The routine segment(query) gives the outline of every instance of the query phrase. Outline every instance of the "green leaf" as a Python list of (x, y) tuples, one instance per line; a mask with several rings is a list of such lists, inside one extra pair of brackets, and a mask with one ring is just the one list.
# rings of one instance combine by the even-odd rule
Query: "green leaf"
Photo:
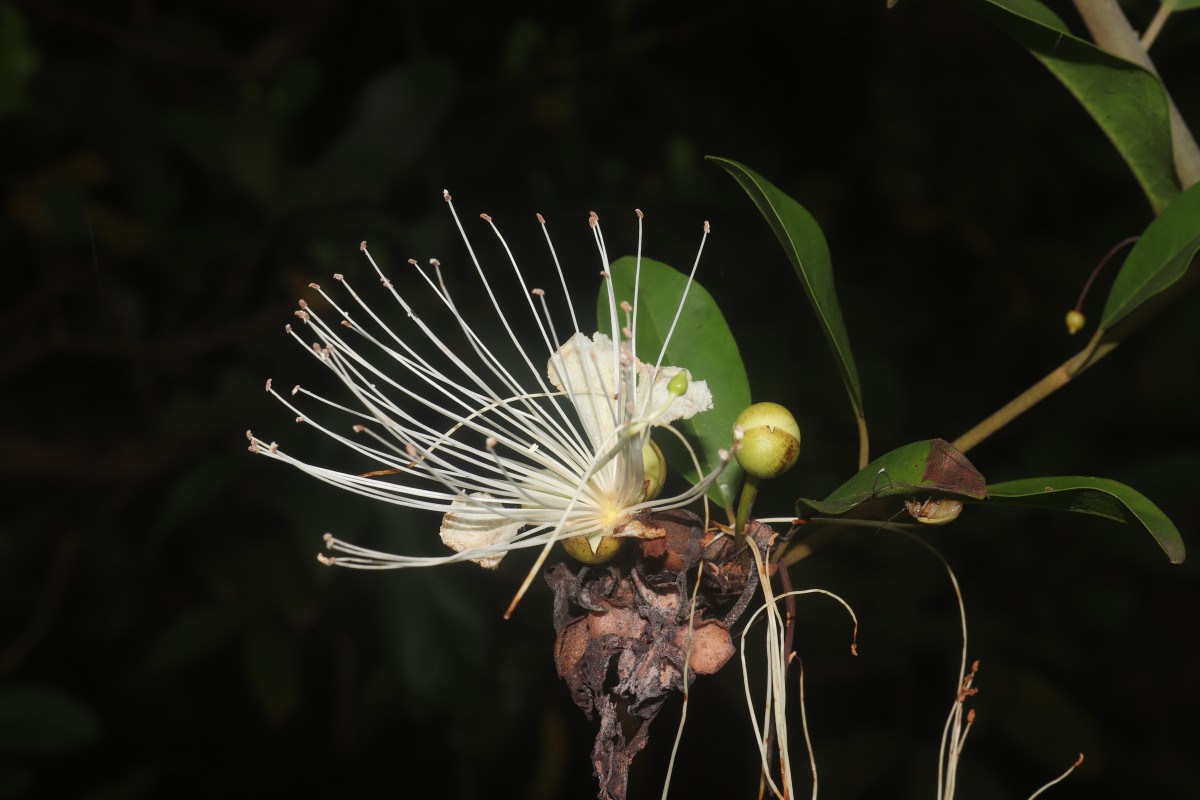
[(1169, 3), (1174, 6), (1174, 11), (1179, 11), (1192, 10), (1200, 8), (1200, 0), (1166, 0), (1161, 5), (1165, 5)]
[(802, 498), (796, 501), (797, 517), (806, 518), (815, 513), (830, 515), (843, 514), (870, 500), (928, 492), (940, 495), (980, 500), (989, 496), (983, 477), (965, 456), (943, 439), (934, 439), (915, 442), (892, 451), (875, 460), (821, 501)]
[(1098, 516), (1136, 527), (1143, 527), (1152, 535), (1172, 563), (1181, 563), (1185, 557), (1185, 546), (1176, 527), (1164, 513), (1141, 493), (1116, 481), (1101, 478), (1072, 476), (1060, 476), (1009, 481), (988, 486), (987, 504), (1016, 505), (1057, 509)]
[(1138, 181), (1156, 213), (1166, 208), (1180, 191), (1174, 164), (1166, 95), (1158, 78), (1140, 66), (1110, 54), (1082, 39), (1073, 36), (1059, 17), (1037, 0), (969, 0), (977, 10), (1024, 46), (1055, 75), (1083, 106), (1118, 150)]
[(26, 754), (55, 755), (79, 749), (95, 742), (99, 737), (101, 730), (100, 720), (90, 707), (56, 689), (28, 686), (19, 686), (0, 689), (0, 754)]
[(775, 233), (803, 286), (833, 353), (856, 415), (860, 419), (864, 418), (862, 395), (857, 371), (842, 313), (837, 299), (829, 250), (820, 227), (805, 208), (762, 177), (742, 164), (725, 158), (708, 155), (707, 159), (722, 166), (735, 178), (757, 206)]
[[(715, 401), (712, 409), (672, 424), (691, 440), (704, 474), (720, 465), (719, 450), (731, 448), (734, 419), (751, 402), (747, 375), (734, 337), (714, 299), (700, 284), (693, 281), (682, 312), (663, 359), (663, 364), (688, 368), (694, 380), (706, 380)], [(637, 349), (639, 358), (650, 363), (657, 359), (688, 282), (688, 276), (661, 262), (642, 257), (637, 312)], [(614, 262), (609, 269), (617, 302), (634, 300), (637, 259), (626, 256)], [(742, 482), (742, 470), (732, 459), (710, 491), (710, 496), (728, 510), (733, 508)], [(669, 433), (654, 436), (671, 466), (695, 482), (699, 477), (685, 449)], [(598, 300), (599, 330), (612, 335), (607, 290), (602, 287)]]
[(1183, 277), (1200, 246), (1200, 183), (1191, 187), (1174, 201), (1164, 212), (1151, 223), (1130, 252), (1115, 279), (1104, 309), (1100, 327), (1108, 329), (1153, 297), (1166, 289)]
[(36, 70), (38, 63), (38, 56), (31, 43), (27, 24), (21, 13), (11, 2), (0, 3), (0, 116), (26, 107), (25, 86)]

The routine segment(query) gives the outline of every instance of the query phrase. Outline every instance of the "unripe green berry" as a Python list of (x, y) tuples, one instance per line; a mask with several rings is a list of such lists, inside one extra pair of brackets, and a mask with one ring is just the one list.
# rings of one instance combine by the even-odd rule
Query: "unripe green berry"
[(623, 539), (606, 535), (601, 537), (594, 553), (588, 536), (580, 535), (562, 540), (563, 547), (569, 555), (582, 563), (591, 565), (604, 563), (615, 557), (623, 545)]
[(799, 427), (791, 413), (783, 406), (770, 402), (752, 404), (740, 413), (735, 422), (735, 428), (740, 427), (743, 433), (740, 445), (735, 454), (738, 462), (748, 474), (760, 479), (772, 478), (788, 470), (795, 462), (799, 456), (801, 435)]
[(642, 451), (644, 474), (644, 500), (650, 500), (656, 498), (661, 491), (666, 479), (667, 469), (664, 455), (656, 444), (651, 440), (647, 439)]
[[(616, 556), (624, 543), (624, 539), (609, 535), (602, 535), (596, 534), (575, 536), (563, 540), (562, 544), (568, 555), (585, 564), (594, 565), (608, 562)], [(642, 447), (643, 471), (643, 500), (653, 499), (659, 494), (666, 480), (667, 466), (662, 452), (654, 442), (648, 439)]]

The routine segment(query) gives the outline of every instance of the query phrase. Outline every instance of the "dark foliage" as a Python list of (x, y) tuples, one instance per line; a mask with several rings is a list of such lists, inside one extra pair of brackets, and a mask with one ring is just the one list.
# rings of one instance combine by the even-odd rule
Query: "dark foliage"
[[(1143, 229), (1152, 214), (1110, 144), (1054, 80), (1004, 35), (951, 3), (817, 2), (514, 4), (102, 3), (0, 2), (0, 259), (6, 280), (0, 448), (5, 513), (0, 536), (0, 796), (122, 798), (308, 793), (347, 797), (401, 796), (433, 783), (441, 796), (589, 797), (592, 730), (555, 673), (551, 591), (539, 586), (507, 623), (499, 618), (529, 563), (513, 556), (494, 574), (471, 566), (370, 575), (322, 568), (313, 557), (326, 530), (392, 550), (435, 552), (437, 520), (369, 505), (246, 454), (243, 431), (295, 437), (290, 418), (261, 391), (264, 379), (308, 380), (315, 371), (281, 331), (307, 282), (362, 269), (359, 240), (399, 269), (407, 257), (461, 261), (462, 247), (440, 200), (445, 186), (464, 212), (489, 211), (533, 269), (549, 268), (533, 212), (547, 215), (583, 298), (595, 289), (587, 211), (603, 215), (613, 256), (633, 249), (633, 207), (647, 212), (647, 254), (678, 265), (691, 260), (704, 218), (714, 227), (698, 277), (723, 306), (746, 357), (755, 397), (788, 404), (805, 432), (800, 465), (759, 495), (758, 510), (787, 515), (796, 496), (821, 497), (854, 472), (855, 434), (841, 384), (789, 266), (744, 192), (701, 156), (715, 153), (748, 163), (810, 208), (829, 239), (878, 454), (915, 439), (954, 437), (1075, 352), (1061, 322), (1091, 268), (1115, 241)], [(1100, 520), (969, 508), (956, 523), (928, 534), (959, 572), (970, 618), (978, 716), (960, 776), (963, 797), (1023, 797), (1085, 751), (1089, 760), (1054, 797), (1195, 797), (1200, 788), (1190, 717), (1200, 705), (1197, 559), (1172, 568), (1147, 536)], [(801, 602), (799, 636), (823, 791), (834, 797), (927, 797), (934, 789), (937, 741), (955, 689), (959, 633), (952, 593), (938, 563), (898, 537), (851, 532), (791, 570), (793, 583), (838, 591), (862, 619), (858, 659), (848, 659), (842, 613)], [(1193, 546), (1200, 461), (1200, 317), (1179, 301), (1098, 367), (970, 454), (989, 481), (1043, 474), (1103, 474), (1139, 488), (1167, 511)], [(696, 683), (675, 777), (674, 796), (754, 796), (757, 764), (736, 667)], [(1156, 60), (1186, 118), (1200, 120), (1196, 22), (1182, 16), (1155, 45)], [(679, 707), (668, 701), (630, 776), (630, 797), (658, 797)], [(335, 446), (306, 440), (314, 459), (337, 464)], [(1147, 20), (1155, 4), (1133, 3), (1130, 16)]]

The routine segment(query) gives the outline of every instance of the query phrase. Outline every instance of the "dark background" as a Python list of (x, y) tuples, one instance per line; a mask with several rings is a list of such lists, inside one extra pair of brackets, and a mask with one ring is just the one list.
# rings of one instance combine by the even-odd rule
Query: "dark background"
[[(714, 229), (698, 275), (727, 313), (746, 360), (755, 397), (788, 403), (805, 431), (801, 464), (761, 496), (760, 513), (787, 514), (795, 495), (820, 497), (853, 472), (856, 440), (842, 386), (790, 267), (746, 195), (705, 154), (746, 162), (810, 208), (828, 237), (862, 380), (876, 455), (918, 438), (955, 437), (1082, 347), (1061, 324), (1088, 272), (1111, 245), (1146, 226), (1152, 214), (1114, 149), (1060, 85), (1016, 44), (956, 3), (813, 2), (512, 4), (162, 3), (0, 3), (0, 262), (3, 266), (0, 581), (0, 796), (120, 798), (317, 791), (344, 797), (405, 796), (432, 781), (441, 796), (591, 797), (590, 728), (553, 672), (548, 590), (538, 582), (511, 622), (499, 617), (533, 557), (513, 556), (494, 574), (471, 565), (371, 574), (321, 568), (313, 558), (325, 530), (399, 552), (439, 552), (436, 518), (377, 506), (245, 453), (245, 428), (332, 466), (345, 457), (332, 442), (305, 438), (261, 385), (314, 380), (317, 369), (281, 332), (306, 284), (337, 271), (366, 278), (359, 240), (395, 270), (408, 256), (466, 266), (440, 190), (450, 188), (474, 238), (488, 241), (476, 213), (491, 212), (531, 271), (547, 267), (533, 212), (545, 213), (586, 308), (597, 268), (585, 214), (600, 212), (614, 257), (634, 248), (633, 207), (647, 212), (647, 255), (688, 267), (706, 218)], [(961, 797), (1023, 798), (1085, 751), (1088, 761), (1053, 797), (1195, 797), (1200, 790), (1192, 717), (1199, 708), (1195, 560), (1173, 568), (1145, 533), (1087, 517), (970, 509), (957, 524), (929, 533), (963, 582), (981, 693), (960, 776)], [(792, 570), (795, 584), (837, 590), (860, 615), (859, 659), (849, 657), (845, 617), (820, 598), (801, 603), (809, 714), (824, 793), (832, 797), (925, 797), (934, 791), (938, 739), (953, 693), (960, 648), (952, 593), (937, 561), (897, 536), (852, 532)], [(988, 479), (1093, 473), (1133, 484), (1161, 506), (1194, 546), (1197, 517), (1200, 316), (1184, 294), (1105, 362), (971, 453)], [(758, 775), (737, 667), (695, 683), (672, 796), (754, 796)], [(1199, 20), (1180, 14), (1152, 52), (1187, 119), (1200, 122)], [(679, 712), (669, 704), (635, 767), (631, 797), (657, 797)], [(1155, 4), (1129, 5), (1136, 28), (1146, 25)], [(1111, 270), (1084, 309), (1097, 318)], [(796, 780), (807, 774), (795, 721)]]

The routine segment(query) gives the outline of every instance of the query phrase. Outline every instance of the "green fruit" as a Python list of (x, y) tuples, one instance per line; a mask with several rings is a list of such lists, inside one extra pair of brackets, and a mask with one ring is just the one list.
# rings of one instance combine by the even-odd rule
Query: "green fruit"
[(644, 474), (644, 500), (650, 500), (656, 498), (661, 491), (666, 479), (667, 468), (664, 455), (656, 444), (651, 440), (647, 439), (642, 451)]
[(601, 535), (594, 551), (589, 536), (580, 535), (562, 540), (563, 547), (569, 555), (582, 563), (591, 565), (605, 563), (615, 557), (623, 545), (623, 540), (618, 538), (606, 535)]
[(775, 403), (764, 402), (751, 405), (741, 412), (735, 422), (735, 428), (740, 427), (744, 433), (735, 454), (737, 461), (748, 474), (760, 479), (772, 478), (790, 469), (799, 456), (801, 435), (799, 427), (791, 413), (784, 407)]

